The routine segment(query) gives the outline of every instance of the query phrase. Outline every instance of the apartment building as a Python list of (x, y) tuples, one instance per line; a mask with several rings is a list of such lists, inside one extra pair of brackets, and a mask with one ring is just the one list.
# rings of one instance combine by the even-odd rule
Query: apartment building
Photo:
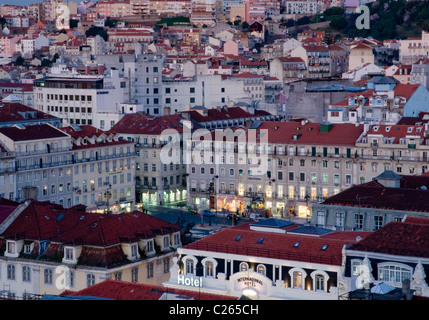
[(270, 76), (278, 78), (281, 82), (290, 82), (299, 79), (305, 78), (307, 74), (306, 71), (306, 65), (303, 59), (298, 57), (282, 57), (278, 58), (275, 58), (271, 60), (269, 64), (270, 66)]
[(143, 109), (146, 113), (154, 115), (162, 115), (162, 83), (163, 57), (152, 54), (140, 54), (133, 60), (124, 62), (124, 71), (131, 80), (130, 91), (130, 98), (136, 103), (143, 105)]
[[(271, 214), (282, 217), (292, 214), (305, 218), (309, 214), (310, 204), (349, 187), (355, 183), (354, 171), (356, 166), (351, 159), (356, 151), (355, 143), (363, 131), (363, 126), (347, 125), (336, 125), (313, 123), (267, 121), (254, 123), (243, 137), (248, 136), (248, 142), (236, 142), (236, 146), (224, 147), (233, 153), (227, 156), (219, 150), (215, 153), (218, 157), (222, 154), (226, 157), (220, 158), (213, 174), (219, 176), (216, 192), (218, 194), (222, 192), (230, 194), (230, 199), (224, 202), (230, 210), (246, 211), (252, 208), (270, 210)], [(193, 181), (196, 188), (208, 179), (197, 179), (191, 168), (189, 180)], [(267, 139), (261, 144), (259, 138), (251, 139), (260, 135)], [(201, 174), (201, 168), (195, 167), (195, 174)], [(190, 202), (194, 199), (191, 183)], [(211, 177), (209, 170), (206, 175)], [(241, 131), (237, 128), (237, 134)]]
[(32, 200), (27, 200), (10, 213), (4, 223), (0, 243), (2, 254), (0, 260), (1, 286), (9, 298), (19, 298), (28, 299), (35, 295), (53, 294), (57, 295), (66, 290), (76, 291), (81, 290), (108, 279), (153, 285), (160, 285), (169, 278), (169, 272), (175, 250), (181, 246), (180, 227), (176, 225), (137, 211), (116, 215), (82, 212), (77, 208), (65, 209), (58, 205), (43, 203)]
[(311, 78), (322, 78), (331, 77), (331, 64), (330, 51), (328, 47), (323, 45), (301, 45), (291, 51), (291, 56), (294, 57), (301, 58), (305, 63), (307, 72), (306, 77)]
[[(119, 107), (120, 104), (128, 101), (128, 82), (119, 74), (119, 70), (112, 68), (110, 74), (106, 74), (101, 70), (97, 75), (83, 74), (78, 73), (75, 69), (69, 71), (63, 64), (51, 69), (51, 71), (45, 77), (34, 81), (34, 107), (39, 110), (46, 112), (62, 119), (64, 124), (91, 125), (108, 130), (122, 117), (122, 111)], [(98, 118), (99, 112), (109, 112), (116, 115), (116, 119), (106, 123)]]
[(116, 135), (112, 133), (108, 133), (89, 125), (83, 126), (71, 125), (71, 126), (60, 128), (72, 138), (73, 180), (73, 201), (74, 205), (81, 204), (87, 206), (86, 210), (91, 212), (110, 213), (129, 212), (135, 210), (135, 156), (134, 143), (121, 139)]
[(428, 57), (429, 33), (424, 31), (423, 30), (421, 36), (416, 38), (410, 38), (399, 40), (400, 45), (399, 52), (399, 60), (403, 64), (414, 64), (417, 60)]
[(380, 122), (384, 124), (395, 124), (404, 116), (409, 117), (411, 116), (416, 117), (422, 111), (427, 111), (424, 103), (429, 97), (429, 91), (421, 84), (402, 84), (392, 77), (376, 76), (367, 82), (367, 90), (357, 93), (347, 95), (345, 99), (329, 106), (327, 113), (327, 120), (333, 123), (357, 123), (364, 122), (373, 123)]
[[(68, 207), (72, 207), (72, 185), (73, 181), (72, 170), (73, 164), (72, 160), (71, 139), (67, 134), (49, 124), (40, 124), (27, 126), (19, 125), (15, 125), (11, 127), (4, 127), (0, 128), (0, 143), (2, 144), (6, 159), (8, 155), (15, 155), (15, 158), (9, 158), (9, 163), (7, 167), (3, 164), (3, 169), (9, 173), (8, 180), (5, 174), (2, 179), (7, 180), (10, 187), (15, 186), (9, 190), (9, 199), (20, 201), (31, 198), (43, 201), (48, 201)], [(15, 176), (11, 175), (14, 171)]]
[(286, 11), (284, 12), (287, 14), (295, 14), (310, 15), (314, 15), (320, 13), (322, 13), (324, 9), (323, 6), (323, 2), (315, 0), (308, 1), (298, 0), (285, 0), (284, 3)]
[[(181, 138), (184, 128), (183, 119), (177, 115), (162, 116), (156, 117), (137, 113), (132, 115), (127, 115), (111, 129), (114, 132), (123, 138), (134, 143), (136, 152), (135, 177), (136, 201), (138, 206), (153, 205), (161, 205), (165, 203), (172, 203), (186, 200), (186, 169), (183, 163), (183, 156), (180, 148)], [(171, 148), (168, 143), (174, 144)]]

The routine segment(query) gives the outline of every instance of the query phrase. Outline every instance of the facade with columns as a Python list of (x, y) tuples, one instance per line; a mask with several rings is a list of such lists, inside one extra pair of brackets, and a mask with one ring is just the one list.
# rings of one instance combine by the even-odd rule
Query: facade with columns
[(171, 288), (177, 288), (240, 297), (244, 296), (257, 300), (297, 299), (302, 300), (337, 300), (347, 292), (346, 281), (343, 274), (344, 250), (346, 243), (352, 243), (369, 235), (369, 232), (354, 232), (336, 231), (315, 227), (298, 225), (284, 220), (270, 218), (226, 229), (180, 248), (177, 249), (178, 256), (173, 259), (173, 265), (170, 271), (170, 279), (162, 285)]

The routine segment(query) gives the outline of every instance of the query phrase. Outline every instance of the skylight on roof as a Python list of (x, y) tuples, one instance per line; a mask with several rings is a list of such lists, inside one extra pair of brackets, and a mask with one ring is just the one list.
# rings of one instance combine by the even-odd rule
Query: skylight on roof
[(321, 250), (326, 250), (328, 248), (328, 244), (327, 246), (326, 244), (322, 246)]
[(265, 238), (259, 238), (257, 242), (257, 243), (261, 243), (259, 244), (263, 243), (264, 239)]
[(298, 241), (299, 242), (295, 242), (293, 246), (294, 248), (295, 246), (295, 248), (299, 246), (300, 242)]
[(235, 241), (240, 241), (240, 240), (242, 237), (243, 236), (239, 235), (235, 238)]

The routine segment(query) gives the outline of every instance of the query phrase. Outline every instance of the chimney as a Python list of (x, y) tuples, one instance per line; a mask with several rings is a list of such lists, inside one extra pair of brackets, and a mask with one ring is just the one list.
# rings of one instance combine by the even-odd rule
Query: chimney
[(98, 64), (97, 69), (97, 74), (100, 75), (104, 75), (105, 70), (105, 66), (102, 64)]
[(85, 74), (88, 75), (90, 74), (90, 66), (89, 65), (85, 65)]

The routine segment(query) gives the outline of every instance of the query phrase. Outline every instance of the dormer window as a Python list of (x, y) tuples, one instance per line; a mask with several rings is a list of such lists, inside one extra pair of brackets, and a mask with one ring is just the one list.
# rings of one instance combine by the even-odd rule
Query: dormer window
[(169, 236), (164, 236), (163, 239), (163, 246), (164, 248), (168, 248), (170, 245), (170, 240)]
[(16, 252), (16, 243), (13, 241), (7, 241), (7, 254), (15, 254)]
[(62, 261), (63, 263), (76, 264), (81, 253), (82, 247), (80, 246), (75, 247), (71, 246), (65, 246), (64, 249), (64, 256)]
[(133, 244), (132, 246), (131, 244), (131, 258), (137, 258), (138, 256), (138, 246), (137, 244)]
[(150, 240), (146, 242), (146, 252), (149, 253), (154, 251), (154, 244), (153, 240)]
[(65, 247), (64, 250), (64, 260), (67, 261), (74, 261), (75, 259), (75, 249), (71, 247)]

